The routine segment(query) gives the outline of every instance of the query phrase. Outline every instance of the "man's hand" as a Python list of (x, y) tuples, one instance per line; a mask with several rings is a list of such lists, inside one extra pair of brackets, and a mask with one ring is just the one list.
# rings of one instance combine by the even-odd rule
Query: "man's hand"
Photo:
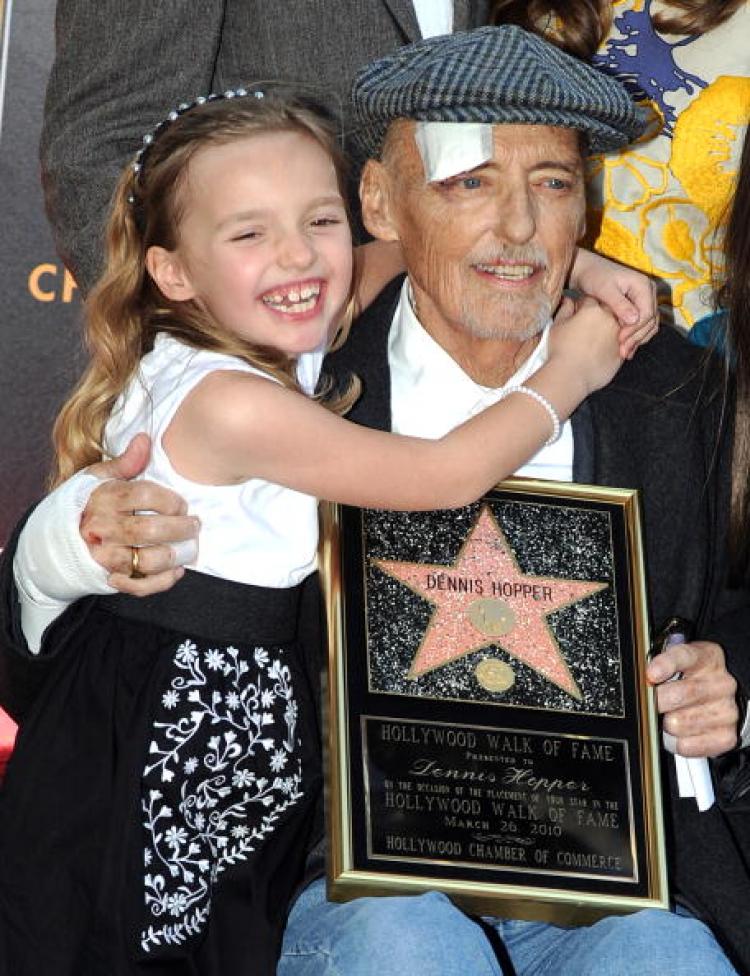
[(578, 248), (570, 277), (571, 287), (592, 297), (607, 307), (617, 319), (621, 327), (621, 353), (624, 358), (632, 358), (638, 346), (651, 339), (658, 329), (659, 319), (655, 282), (646, 275), (582, 248)]
[[(652, 685), (657, 685), (657, 710), (664, 716), (663, 729), (676, 739), (676, 752), (686, 757), (715, 757), (733, 749), (737, 744), (738, 711), (735, 698), (737, 683), (727, 670), (723, 649), (716, 643), (705, 641), (695, 641), (690, 643), (672, 645), (656, 656), (648, 665), (647, 678)], [(669, 680), (681, 673), (681, 680)]]
[[(122, 592), (143, 596), (169, 589), (185, 572), (178, 563), (190, 560), (195, 555), (200, 520), (187, 514), (187, 506), (183, 499), (173, 491), (148, 481), (129, 481), (144, 470), (150, 456), (150, 439), (144, 434), (138, 434), (130, 443), (124, 453), (110, 461), (98, 463), (89, 468), (90, 473), (106, 481), (93, 492), (81, 518), (80, 531), (92, 557), (110, 573), (108, 583)], [(138, 567), (144, 578), (131, 578), (133, 546), (139, 547)], [(191, 539), (188, 545), (178, 545)]]

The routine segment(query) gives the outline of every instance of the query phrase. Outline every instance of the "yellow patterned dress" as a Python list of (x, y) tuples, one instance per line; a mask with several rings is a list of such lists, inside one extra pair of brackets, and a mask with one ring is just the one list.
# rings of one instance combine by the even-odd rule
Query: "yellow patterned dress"
[(668, 319), (687, 329), (711, 313), (711, 294), (722, 269), (722, 224), (732, 193), (742, 144), (750, 115), (750, 1), (725, 23), (702, 36), (688, 37), (656, 34), (649, 15), (664, 7), (656, 0), (613, 0), (614, 28), (594, 59), (597, 68), (619, 79), (650, 110), (652, 122), (644, 136), (625, 151), (591, 158), (589, 176), (589, 215), (588, 244), (601, 253), (654, 276), (660, 282), (660, 303)]

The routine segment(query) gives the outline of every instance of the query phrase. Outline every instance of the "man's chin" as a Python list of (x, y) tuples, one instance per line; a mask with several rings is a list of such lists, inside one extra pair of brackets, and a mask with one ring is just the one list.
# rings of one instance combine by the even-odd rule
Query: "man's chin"
[(519, 310), (514, 314), (506, 308), (493, 317), (485, 310), (480, 314), (472, 314), (472, 310), (464, 310), (463, 323), (466, 332), (478, 339), (490, 340), (524, 342), (539, 335), (551, 319), (549, 305), (538, 308), (534, 314), (529, 316), (528, 310)]

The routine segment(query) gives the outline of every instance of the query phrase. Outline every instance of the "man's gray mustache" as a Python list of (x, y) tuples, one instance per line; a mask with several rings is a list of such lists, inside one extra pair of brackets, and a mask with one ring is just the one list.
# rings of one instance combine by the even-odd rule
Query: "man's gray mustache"
[(469, 261), (471, 265), (489, 265), (506, 263), (519, 264), (531, 264), (547, 270), (548, 262), (547, 253), (537, 247), (512, 248), (514, 249), (504, 248), (496, 251), (473, 254), (469, 255)]

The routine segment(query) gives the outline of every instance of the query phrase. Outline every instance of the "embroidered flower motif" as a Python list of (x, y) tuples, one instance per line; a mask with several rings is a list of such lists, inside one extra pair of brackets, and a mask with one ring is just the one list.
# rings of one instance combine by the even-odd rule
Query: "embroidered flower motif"
[(239, 770), (234, 773), (232, 780), (233, 786), (243, 787), (251, 786), (255, 778), (255, 774), (249, 770)]
[(197, 660), (197, 647), (195, 643), (191, 641), (185, 641), (178, 649), (176, 653), (176, 659), (179, 664), (190, 664)]
[[(275, 649), (273, 661), (266, 648), (255, 647), (249, 660), (236, 647), (199, 649), (194, 642), (184, 641), (174, 653), (172, 678), (161, 698), (162, 710), (156, 717), (143, 776), (143, 823), (145, 830), (144, 916), (140, 944), (147, 954), (200, 937), (209, 919), (212, 887), (226, 869), (248, 859), (274, 833), (284, 813), (302, 798), (302, 763), (296, 752), (295, 730), (298, 712), (288, 667), (283, 662), (283, 652)], [(288, 769), (285, 778), (275, 774)]]
[(284, 794), (288, 795), (292, 793), (296, 790), (296, 783), (294, 777), (285, 777), (281, 782), (280, 788)]
[(166, 844), (175, 847), (179, 847), (187, 841), (187, 832), (182, 828), (172, 826), (165, 832), (164, 839)]
[(188, 904), (187, 896), (183, 893), (178, 893), (168, 897), (167, 902), (168, 911), (173, 916), (180, 916), (186, 911)]
[(206, 653), (205, 658), (206, 666), (212, 670), (223, 670), (225, 666), (225, 661), (223, 653), (217, 650), (213, 649)]

